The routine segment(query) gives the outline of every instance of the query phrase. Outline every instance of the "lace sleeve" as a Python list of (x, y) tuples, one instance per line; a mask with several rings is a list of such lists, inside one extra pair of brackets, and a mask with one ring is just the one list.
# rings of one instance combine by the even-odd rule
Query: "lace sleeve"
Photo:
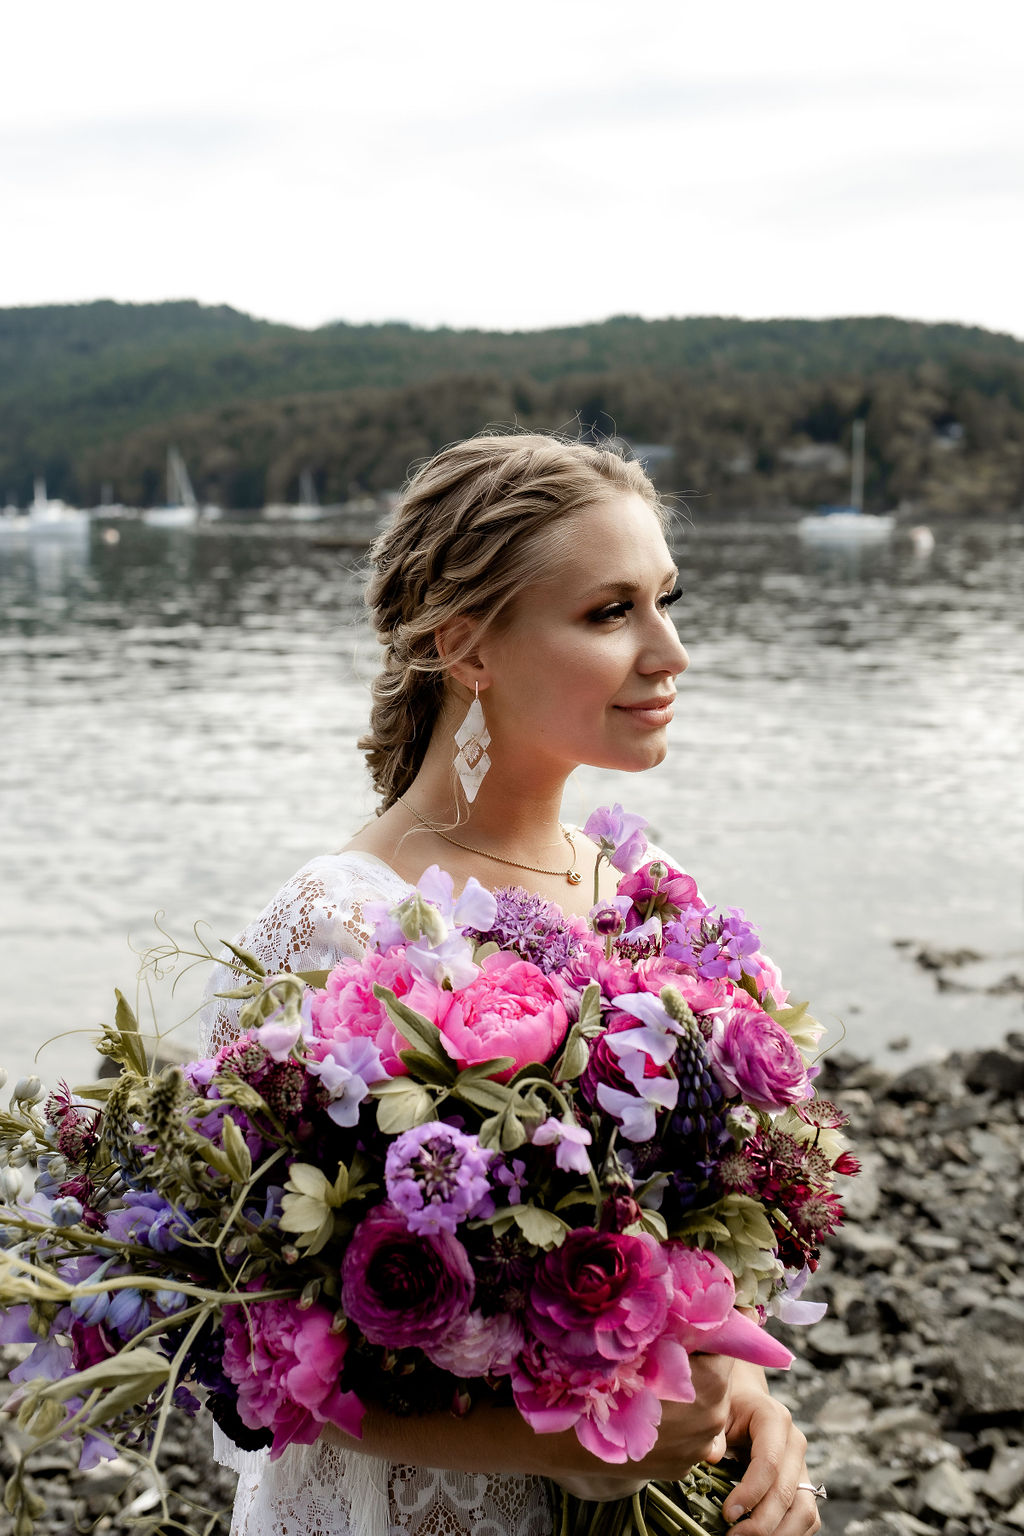
[[(401, 898), (408, 886), (389, 867), (365, 856), (340, 854), (316, 857), (300, 869), (234, 942), (255, 956), (268, 972), (328, 969), (345, 956), (359, 957), (364, 951), (369, 937), (361, 916), (364, 903)], [(238, 974), (223, 960), (215, 966), (206, 988), (200, 1019), (200, 1053), (209, 1056), (238, 1035), (239, 1002), (215, 995), (239, 986)]]

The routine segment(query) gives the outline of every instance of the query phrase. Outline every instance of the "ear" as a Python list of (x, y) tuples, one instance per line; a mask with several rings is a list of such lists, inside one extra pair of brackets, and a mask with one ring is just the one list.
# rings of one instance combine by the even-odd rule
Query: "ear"
[(480, 627), (479, 621), (465, 615), (461, 615), (445, 622), (435, 630), (435, 644), (438, 655), (445, 666), (448, 677), (473, 691), (478, 687), (482, 690), (490, 686), (492, 679), (489, 669), (485, 666), (475, 648), (475, 643)]

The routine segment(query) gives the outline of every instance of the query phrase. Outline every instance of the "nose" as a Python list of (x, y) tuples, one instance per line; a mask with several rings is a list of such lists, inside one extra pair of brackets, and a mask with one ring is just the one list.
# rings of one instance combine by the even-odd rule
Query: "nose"
[(664, 674), (674, 678), (687, 670), (689, 663), (688, 653), (681, 641), (671, 619), (663, 616), (659, 622), (659, 629), (641, 660), (640, 671), (646, 675)]

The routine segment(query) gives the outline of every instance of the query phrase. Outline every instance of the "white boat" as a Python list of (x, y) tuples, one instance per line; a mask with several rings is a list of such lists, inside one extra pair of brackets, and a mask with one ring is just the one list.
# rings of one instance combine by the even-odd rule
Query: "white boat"
[(5, 532), (16, 532), (38, 537), (54, 536), (79, 538), (88, 537), (89, 519), (85, 511), (71, 506), (59, 498), (49, 498), (44, 478), (36, 477), (33, 500), (24, 514), (10, 505), (4, 508), (0, 526)]
[(141, 514), (143, 522), (151, 526), (166, 528), (180, 528), (194, 526), (198, 519), (199, 509), (186, 466), (179, 450), (173, 446), (168, 449), (167, 462), (167, 501), (165, 505), (143, 509)]
[(324, 515), (324, 508), (320, 505), (316, 491), (312, 473), (309, 469), (304, 469), (299, 476), (299, 502), (292, 504), (275, 503), (266, 505), (263, 510), (263, 516), (266, 520), (275, 521), (308, 522), (320, 520)]
[(811, 542), (824, 544), (864, 542), (881, 542), (892, 535), (895, 523), (894, 515), (866, 513), (863, 508), (865, 452), (865, 424), (863, 420), (853, 422), (851, 454), (851, 494), (849, 503), (819, 508), (817, 512), (801, 517), (796, 526), (800, 537)]

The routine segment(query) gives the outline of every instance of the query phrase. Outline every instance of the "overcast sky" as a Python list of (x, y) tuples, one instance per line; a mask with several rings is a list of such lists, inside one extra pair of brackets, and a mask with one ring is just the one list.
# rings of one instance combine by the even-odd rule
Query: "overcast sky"
[(227, 0), (50, 0), (4, 7), (0, 101), (0, 306), (110, 298), (139, 301), (190, 297), (309, 327), (337, 318), (516, 329), (600, 319), (615, 313), (821, 316), (878, 313), (975, 323), (1024, 336), (1024, 103), (1021, 0), (863, 0), (858, 6), (763, 0), (290, 0), (290, 4)]

